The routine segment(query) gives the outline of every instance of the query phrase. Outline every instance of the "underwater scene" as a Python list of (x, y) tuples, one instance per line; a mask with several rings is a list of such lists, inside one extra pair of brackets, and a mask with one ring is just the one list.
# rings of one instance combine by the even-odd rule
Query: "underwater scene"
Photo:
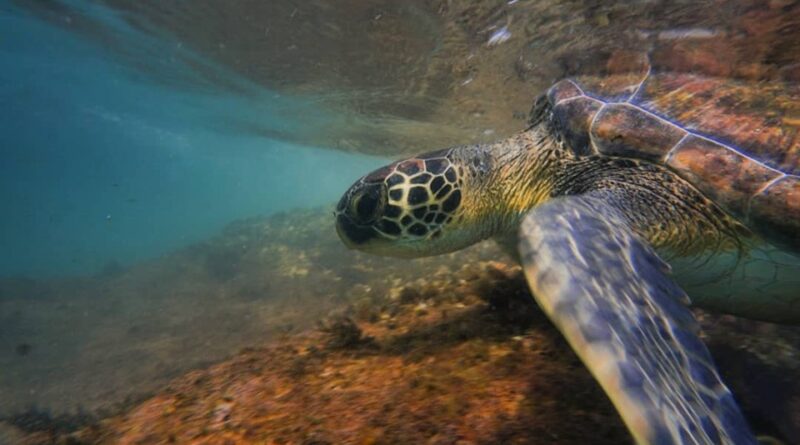
[(800, 2), (789, 0), (402, 0), (0, 0), (0, 445), (87, 444), (451, 444), (800, 444)]

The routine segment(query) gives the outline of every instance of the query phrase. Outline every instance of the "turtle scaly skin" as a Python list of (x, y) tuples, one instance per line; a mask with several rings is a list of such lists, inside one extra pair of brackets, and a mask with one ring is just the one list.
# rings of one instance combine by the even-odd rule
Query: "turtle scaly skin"
[(529, 128), (517, 135), (491, 144), (460, 146), (393, 163), (360, 179), (344, 194), (336, 209), (337, 231), (347, 246), (376, 254), (411, 258), (455, 251), (492, 237), (521, 263), (535, 298), (607, 393), (638, 443), (756, 444), (732, 396), (719, 377), (687, 304), (769, 321), (800, 322), (800, 184), (800, 138), (792, 114), (797, 92), (785, 86), (748, 87), (731, 81), (680, 74), (648, 74), (644, 79), (632, 80), (630, 76), (574, 79), (559, 82), (535, 102)]
[[(662, 167), (630, 159), (605, 158), (596, 156), (576, 157), (563, 152), (563, 148), (544, 131), (527, 131), (509, 139), (486, 145), (462, 146), (426, 154), (391, 164), (362, 178), (348, 190), (337, 205), (337, 229), (347, 246), (383, 255), (410, 258), (435, 255), (459, 250), (483, 239), (494, 238), (503, 245), (514, 246), (508, 253), (514, 255), (516, 229), (527, 211), (555, 196), (578, 193), (596, 186), (627, 188), (631, 184), (658, 189), (665, 187), (672, 189), (671, 193), (631, 211), (627, 217), (644, 231), (656, 246), (675, 246), (686, 252), (702, 251), (709, 245), (735, 246), (738, 233), (747, 231), (688, 183)], [(657, 226), (648, 225), (648, 220), (659, 215), (674, 215)]]

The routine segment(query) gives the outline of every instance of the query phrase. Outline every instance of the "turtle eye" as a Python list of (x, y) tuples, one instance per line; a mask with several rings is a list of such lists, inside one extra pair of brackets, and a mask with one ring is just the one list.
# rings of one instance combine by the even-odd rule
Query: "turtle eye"
[(382, 184), (367, 184), (355, 193), (351, 200), (349, 211), (349, 215), (356, 223), (364, 225), (370, 224), (380, 217), (384, 207), (386, 199), (385, 186)]

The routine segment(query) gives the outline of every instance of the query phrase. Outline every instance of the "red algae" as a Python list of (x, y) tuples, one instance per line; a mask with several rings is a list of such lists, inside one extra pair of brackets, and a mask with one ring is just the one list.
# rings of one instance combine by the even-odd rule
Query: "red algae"
[[(26, 434), (9, 428), (14, 422), (0, 422), (0, 439), (23, 444), (300, 444), (617, 444), (631, 441), (611, 403), (550, 322), (536, 306), (518, 267), (505, 262), (495, 247), (484, 244), (457, 254), (411, 262), (375, 259), (359, 254), (344, 254), (327, 227), (323, 212), (299, 212), (266, 219), (240, 223), (212, 242), (166, 258), (160, 266), (123, 272), (116, 283), (129, 281), (144, 289), (142, 276), (152, 272), (162, 279), (168, 267), (205, 272), (191, 275), (199, 283), (219, 282), (215, 291), (234, 295), (244, 288), (262, 297), (247, 299), (268, 326), (290, 323), (294, 326), (251, 341), (237, 353), (209, 365), (194, 361), (193, 367), (147, 374), (156, 382), (177, 374), (167, 383), (139, 386), (150, 390), (109, 414), (96, 413), (94, 421), (68, 428), (45, 425)], [(697, 312), (707, 341), (723, 375), (756, 431), (778, 437), (796, 437), (800, 416), (800, 329)], [(250, 247), (238, 258), (235, 271), (220, 278), (211, 259), (245, 241)], [(173, 336), (205, 335), (193, 324), (184, 332), (173, 328)], [(158, 353), (160, 346), (144, 343), (138, 347)], [(322, 305), (332, 291), (340, 297)], [(268, 270), (267, 279), (257, 274), (257, 270)], [(215, 295), (195, 297), (214, 302)], [(288, 295), (272, 294), (280, 289)]]
[[(628, 437), (609, 402), (551, 325), (531, 305), (513, 301), (513, 310), (531, 314), (530, 321), (521, 325), (473, 294), (461, 300), (433, 304), (425, 314), (420, 314), (418, 303), (397, 303), (392, 317), (379, 317), (375, 323), (359, 320), (357, 329), (369, 334), (370, 342), (352, 343), (331, 342), (337, 331), (318, 331), (287, 338), (261, 348), (244, 351), (233, 359), (175, 380), (163, 391), (123, 415), (102, 421), (99, 430), (75, 433), (77, 437), (93, 442), (130, 444), (145, 443), (363, 444), (404, 443), (467, 444), (491, 443), (584, 443), (588, 436), (596, 439), (594, 443), (619, 443)], [(520, 336), (514, 330), (530, 325)], [(391, 328), (396, 323), (409, 329)]]

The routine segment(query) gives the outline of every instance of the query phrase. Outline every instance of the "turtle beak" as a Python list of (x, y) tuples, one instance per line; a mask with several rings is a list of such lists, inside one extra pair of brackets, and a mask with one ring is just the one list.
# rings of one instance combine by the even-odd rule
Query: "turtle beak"
[(365, 244), (376, 236), (376, 233), (371, 226), (362, 226), (353, 222), (351, 218), (344, 214), (338, 214), (336, 218), (336, 229), (339, 236), (343, 243), (350, 249), (357, 249)]
[(366, 183), (361, 179), (349, 189), (340, 200), (335, 210), (337, 233), (346, 246), (352, 249), (358, 249), (379, 235), (374, 228), (374, 221), (382, 210), (385, 193), (381, 184)]

